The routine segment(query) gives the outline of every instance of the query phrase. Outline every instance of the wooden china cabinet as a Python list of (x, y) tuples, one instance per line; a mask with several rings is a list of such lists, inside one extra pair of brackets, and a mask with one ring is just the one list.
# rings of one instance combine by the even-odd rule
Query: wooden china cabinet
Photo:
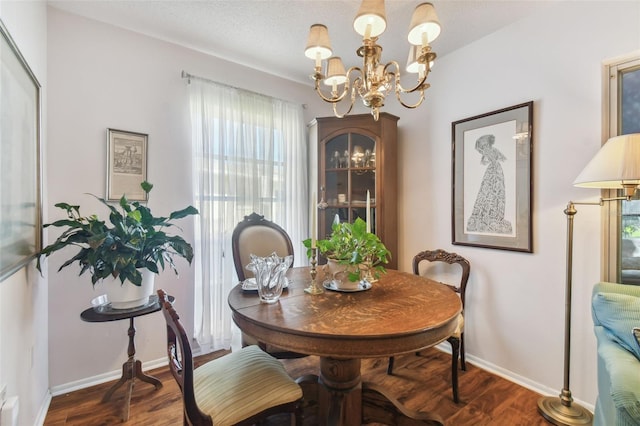
[(310, 126), (311, 138), (317, 140), (317, 192), (320, 203), (318, 210), (318, 238), (322, 239), (331, 233), (331, 226), (336, 216), (342, 221), (352, 222), (359, 217), (366, 221), (366, 210), (367, 190), (370, 194), (371, 218), (371, 232), (375, 233), (393, 254), (387, 268), (397, 269), (397, 126), (398, 117), (385, 113), (381, 113), (377, 122), (370, 114), (354, 115), (341, 118), (329, 117), (317, 118)]

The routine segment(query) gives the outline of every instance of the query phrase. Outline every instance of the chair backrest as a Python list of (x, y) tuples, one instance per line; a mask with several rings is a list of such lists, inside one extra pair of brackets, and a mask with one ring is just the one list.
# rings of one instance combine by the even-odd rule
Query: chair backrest
[(432, 262), (443, 262), (451, 265), (454, 264), (458, 264), (462, 269), (459, 285), (453, 285), (449, 283), (443, 283), (451, 288), (460, 295), (463, 308), (464, 310), (466, 288), (470, 273), (470, 264), (468, 260), (456, 253), (448, 252), (441, 249), (435, 249), (437, 250), (423, 251), (414, 256), (413, 261), (413, 270), (415, 275), (420, 275), (420, 271), (419, 267), (421, 262), (425, 261)]
[(267, 256), (274, 252), (281, 257), (294, 254), (291, 239), (284, 229), (260, 215), (254, 212), (244, 218), (235, 228), (232, 235), (232, 253), (235, 267), (239, 280), (244, 281), (247, 277), (251, 277), (254, 275), (244, 267), (250, 263), (250, 254), (261, 256)]
[(167, 352), (169, 360), (169, 368), (178, 385), (181, 390), (183, 396), (184, 410), (184, 414), (189, 424), (212, 424), (212, 418), (205, 414), (198, 408), (195, 397), (194, 386), (194, 376), (193, 357), (189, 339), (186, 332), (181, 323), (178, 315), (165, 292), (161, 288), (157, 292), (161, 306), (162, 312), (165, 318), (167, 327)]

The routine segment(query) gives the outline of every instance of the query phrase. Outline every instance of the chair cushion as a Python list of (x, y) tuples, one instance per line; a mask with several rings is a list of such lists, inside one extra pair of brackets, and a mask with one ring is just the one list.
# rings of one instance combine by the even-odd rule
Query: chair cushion
[(464, 332), (464, 317), (463, 313), (460, 313), (458, 317), (458, 322), (455, 330), (452, 334), (452, 337), (460, 338), (462, 333)]
[(640, 298), (631, 295), (616, 293), (598, 292), (594, 294), (592, 304), (594, 320), (598, 323), (603, 326), (608, 336), (640, 359), (640, 347), (637, 343), (632, 331), (634, 327), (640, 327)]
[(194, 370), (194, 391), (197, 404), (201, 411), (211, 416), (215, 426), (233, 425), (266, 409), (278, 405), (295, 401), (302, 398), (302, 390), (288, 374), (280, 362), (264, 352), (256, 346), (248, 346), (217, 359), (211, 361)]

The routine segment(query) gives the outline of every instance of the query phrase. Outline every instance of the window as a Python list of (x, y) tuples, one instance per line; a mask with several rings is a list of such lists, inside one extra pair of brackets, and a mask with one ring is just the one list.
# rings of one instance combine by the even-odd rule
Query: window
[(203, 353), (229, 347), (232, 340), (232, 320), (226, 300), (229, 290), (238, 282), (231, 253), (231, 236), (235, 227), (245, 216), (255, 212), (280, 225), (288, 232), (297, 251), (296, 262), (301, 265), (306, 258), (302, 241), (308, 235), (307, 152), (302, 106), (209, 81), (198, 77), (190, 76), (189, 91), (192, 138), (194, 206), (201, 212), (195, 219), (194, 265), (195, 273), (194, 306), (194, 334)]
[[(640, 284), (640, 199), (637, 193), (632, 200), (615, 203), (607, 203), (607, 211), (605, 215), (605, 257), (603, 278), (608, 281), (630, 284)], [(609, 82), (604, 85), (606, 93), (604, 99), (609, 102), (605, 119), (608, 123), (608, 131), (606, 137), (634, 133), (640, 133), (640, 56), (635, 56), (605, 65), (605, 69)], [(613, 191), (606, 196), (614, 197), (623, 195)]]

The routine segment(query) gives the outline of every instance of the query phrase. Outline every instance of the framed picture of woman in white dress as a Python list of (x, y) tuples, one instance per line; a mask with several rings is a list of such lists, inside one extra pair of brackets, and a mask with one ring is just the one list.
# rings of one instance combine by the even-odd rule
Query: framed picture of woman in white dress
[(533, 101), (457, 121), (452, 123), (452, 244), (528, 252), (532, 252), (532, 224), (531, 220)]

